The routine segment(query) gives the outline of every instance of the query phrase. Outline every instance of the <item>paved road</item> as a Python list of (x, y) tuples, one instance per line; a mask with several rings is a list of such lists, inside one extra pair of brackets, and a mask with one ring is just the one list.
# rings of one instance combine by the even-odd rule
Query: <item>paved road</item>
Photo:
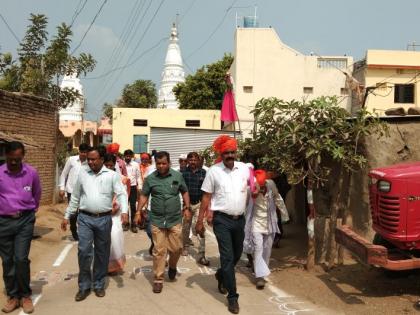
[[(75, 303), (74, 298), (77, 291), (77, 243), (65, 240), (58, 244), (53, 244), (33, 261), (32, 267), (34, 296), (36, 313), (44, 315), (55, 314), (102, 314), (125, 314), (229, 314), (226, 305), (226, 298), (217, 291), (217, 284), (213, 274), (218, 264), (217, 245), (213, 234), (208, 230), (208, 255), (211, 262), (210, 268), (197, 265), (193, 257), (195, 252), (191, 249), (191, 256), (181, 257), (178, 267), (179, 274), (175, 282), (165, 281), (162, 294), (153, 294), (152, 289), (152, 262), (147, 250), (150, 242), (143, 231), (136, 234), (125, 232), (125, 245), (127, 257), (125, 272), (122, 276), (108, 277), (106, 294), (105, 298), (97, 298), (93, 293), (84, 301)], [(297, 297), (291, 296), (272, 284), (268, 284), (264, 290), (256, 290), (253, 281), (253, 277), (245, 266), (245, 261), (240, 261), (237, 272), (237, 282), (239, 294), (240, 314), (283, 314), (287, 315), (310, 314), (337, 314), (337, 312), (319, 307)], [(12, 314), (20, 314), (20, 310)]]

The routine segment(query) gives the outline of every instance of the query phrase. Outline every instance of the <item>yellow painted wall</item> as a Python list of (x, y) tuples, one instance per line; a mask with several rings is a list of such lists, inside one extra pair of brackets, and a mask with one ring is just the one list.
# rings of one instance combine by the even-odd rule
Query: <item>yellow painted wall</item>
[[(221, 126), (220, 119), (220, 111), (216, 110), (186, 110), (164, 109), (151, 109), (129, 108), (113, 108), (113, 120), (112, 124), (113, 134), (113, 142), (116, 142), (120, 144), (120, 151), (133, 148), (133, 135), (147, 135), (150, 143), (150, 127), (156, 127), (189, 128), (194, 129), (209, 129), (220, 130)], [(147, 119), (148, 123), (148, 127), (141, 127), (133, 126), (133, 119)], [(185, 124), (186, 120), (200, 120), (200, 127), (186, 127)]]
[[(420, 101), (419, 97), (420, 89), (420, 85), (416, 82), (420, 79), (419, 76), (420, 70), (399, 68), (397, 66), (420, 67), (420, 52), (408, 51), (390, 51), (368, 50), (366, 57), (366, 65), (362, 71), (366, 87), (373, 87), (380, 83), (385, 84), (382, 88), (375, 89), (374, 93), (370, 93), (365, 104), (366, 108), (371, 111), (375, 111), (380, 115), (385, 115), (385, 110), (390, 108), (401, 107), (405, 108), (406, 110), (410, 107), (420, 107)], [(394, 103), (394, 96), (395, 92), (394, 87), (395, 84), (415, 84), (414, 93), (414, 103)], [(395, 67), (391, 69), (385, 68), (369, 68), (370, 65), (382, 65)]]

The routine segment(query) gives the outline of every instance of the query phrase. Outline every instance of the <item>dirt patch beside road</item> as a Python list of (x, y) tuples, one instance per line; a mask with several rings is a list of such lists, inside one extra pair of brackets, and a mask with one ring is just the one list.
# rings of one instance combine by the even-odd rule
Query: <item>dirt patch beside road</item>
[(274, 249), (272, 257), (276, 260), (271, 265), (275, 269), (270, 277), (276, 286), (280, 287), (286, 292), (294, 296), (299, 296), (308, 300), (315, 304), (347, 314), (361, 314), (365, 315), (382, 314), (420, 314), (413, 308), (413, 304), (420, 295), (420, 271), (400, 273), (388, 273), (376, 268), (362, 265), (348, 257), (343, 266), (337, 267), (328, 272), (324, 270), (323, 266), (317, 266), (313, 272), (306, 271), (303, 267), (306, 254), (306, 230), (301, 226), (285, 225), (285, 237), (281, 242), (280, 249)]

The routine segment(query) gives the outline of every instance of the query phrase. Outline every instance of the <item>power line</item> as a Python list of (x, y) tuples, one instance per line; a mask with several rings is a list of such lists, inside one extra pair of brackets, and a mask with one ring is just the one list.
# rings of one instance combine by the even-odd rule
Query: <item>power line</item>
[(170, 37), (166, 37), (162, 38), (154, 45), (144, 51), (139, 55), (131, 62), (123, 66), (118, 67), (110, 70), (107, 72), (95, 77), (85, 77), (84, 79), (90, 80), (94, 80), (99, 79), (105, 77), (114, 72), (118, 70), (121, 70), (133, 65), (134, 64), (138, 61), (139, 61), (141, 57), (142, 57), (152, 50), (157, 47), (164, 41), (168, 40), (169, 38)]
[(195, 0), (191, 1), (191, 2), (189, 6), (185, 11), (183, 15), (178, 22), (178, 25), (180, 25), (182, 21), (188, 13), (190, 10), (194, 5), (197, 1), (198, 0)]
[[(143, 13), (139, 19), (137, 20), (141, 23), (139, 24), (138, 22), (131, 28), (127, 34), (127, 36), (125, 39), (130, 43), (136, 34), (135, 32), (131, 32), (136, 28), (139, 28), (153, 2), (152, 0), (149, 0), (149, 2)], [(118, 79), (119, 75), (113, 76), (115, 75), (113, 75), (106, 79), (106, 80), (103, 85), (103, 87), (100, 91), (100, 93), (98, 99), (102, 100), (106, 97), (107, 93), (109, 93), (108, 85), (110, 84), (111, 87), (115, 84)], [(124, 51), (121, 57), (119, 57), (121, 53), (121, 49), (120, 52), (119, 50), (115, 59), (116, 60), (115, 64), (119, 67), (125, 58), (128, 51), (128, 50)], [(142, 9), (143, 9), (143, 5), (136, 16), (136, 20), (139, 15)], [(130, 57), (126, 59), (127, 63), (129, 62), (132, 55), (130, 55)], [(133, 53), (136, 52), (134, 48)], [(118, 74), (121, 74), (121, 70), (120, 73)]]
[(81, 8), (79, 9), (80, 4), (82, 0), (79, 0), (79, 2), (76, 8), (74, 13), (69, 27), (71, 28), (73, 25), (75, 21), (79, 15), (83, 10), (86, 4), (87, 4), (87, 0), (85, 0)]
[(19, 39), (12, 29), (9, 25), (6, 20), (1, 14), (0, 12), (0, 17), (3, 21), (10, 32), (19, 44), (20, 42), (20, 40)]
[(99, 77), (105, 76), (109, 73), (109, 70), (114, 69), (114, 65), (119, 63), (118, 58), (120, 56), (122, 49), (125, 45), (128, 38), (137, 24), (136, 22), (134, 26), (134, 22), (138, 17), (145, 3), (145, 1), (141, 2), (136, 2), (132, 9), (130, 14), (119, 37), (121, 39), (116, 44), (111, 54), (106, 63), (106, 67), (102, 73)]
[[(133, 53), (129, 56), (128, 61), (124, 67), (128, 66), (130, 63), (130, 61), (135, 53), (135, 52), (143, 39), (147, 33), (157, 15), (165, 0), (161, 0), (160, 4), (159, 5), (153, 15), (146, 27), (137, 44), (133, 51)], [(108, 88), (105, 92), (105, 95), (99, 100), (101, 101), (109, 94), (110, 90)], [(115, 83), (119, 76), (117, 76), (112, 85)], [(123, 69), (121, 69), (120, 72), (121, 73)]]
[(88, 28), (84, 34), (81, 40), (77, 46), (75, 47), (71, 53), (72, 56), (75, 52), (81, 45), (94, 23), (101, 12), (104, 6), (108, 0), (104, 0), (98, 11), (94, 17)]
[(196, 53), (207, 44), (217, 31), (222, 25), (226, 18), (228, 13), (233, 7), (237, 0), (234, 0), (226, 10), (224, 15), (223, 16), (223, 17), (216, 27), (215, 28), (210, 34), (206, 40), (197, 48), (191, 53), (187, 56), (185, 60), (189, 59), (190, 57)]

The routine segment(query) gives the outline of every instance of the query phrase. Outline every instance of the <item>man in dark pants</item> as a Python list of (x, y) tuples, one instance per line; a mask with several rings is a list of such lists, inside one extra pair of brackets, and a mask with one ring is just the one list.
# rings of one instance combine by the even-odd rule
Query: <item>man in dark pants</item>
[[(79, 289), (75, 297), (75, 301), (83, 301), (90, 293), (92, 284), (97, 297), (101, 297), (105, 296), (105, 279), (107, 274), (110, 252), (112, 219), (111, 215), (114, 195), (115, 195), (122, 212), (121, 218), (123, 223), (128, 223), (128, 209), (126, 189), (122, 184), (120, 175), (113, 171), (107, 168), (103, 165), (105, 152), (105, 148), (99, 147), (90, 149), (87, 157), (89, 168), (80, 172), (76, 181), (70, 203), (67, 209), (61, 225), (62, 231), (66, 230), (70, 216), (79, 208), (78, 223), (78, 232), (79, 236), (78, 251), (79, 273), (78, 281)], [(93, 260), (93, 282), (91, 272), (92, 258)]]
[[(138, 185), (140, 178), (140, 167), (138, 163), (133, 160), (134, 156), (134, 152), (128, 149), (124, 151), (124, 160), (126, 167), (127, 173), (128, 179), (129, 177), (131, 187), (129, 197), (130, 214), (131, 230), (133, 233), (137, 233), (137, 225), (134, 221), (135, 216), (136, 212), (136, 204), (138, 196), (137, 191), (138, 193)], [(123, 230), (126, 231), (128, 230), (128, 224), (123, 226)]]
[(3, 273), (3, 278), (8, 299), (1, 311), (8, 313), (13, 311), (21, 305), (25, 313), (32, 313), (34, 309), (31, 297), (32, 292), (30, 285), (30, 260), (28, 259), (35, 221), (35, 213), (38, 208), (41, 195), (41, 187), (39, 177), (37, 172), (34, 168), (27, 164), (22, 162), (25, 152), (23, 144), (19, 142), (11, 142), (6, 144), (6, 163), (0, 167), (0, 255), (2, 259)]
[(208, 171), (202, 186), (203, 195), (196, 227), (197, 234), (204, 235), (204, 229), (203, 222), (205, 214), (210, 205), (211, 210), (207, 215), (207, 222), (213, 225), (213, 230), (217, 239), (220, 255), (220, 262), (221, 266), (216, 273), (216, 278), (218, 282), (218, 288), (221, 293), (228, 293), (228, 310), (235, 314), (239, 313), (238, 296), (236, 286), (235, 267), (241, 256), (243, 247), (245, 221), (244, 214), (246, 206), (247, 194), (247, 186), (249, 178), (249, 169), (244, 163), (235, 161), (236, 159), (237, 144), (235, 139), (222, 135), (215, 140), (213, 147), (216, 152), (221, 155), (222, 161), (212, 166)]
[[(87, 153), (90, 147), (87, 143), (83, 143), (79, 145), (79, 154), (68, 158), (64, 167), (61, 174), (59, 182), (59, 194), (61, 198), (64, 198), (65, 193), (67, 193), (67, 199), (69, 204), (71, 198), (71, 194), (79, 172), (82, 167), (87, 167)], [(70, 217), (70, 229), (74, 240), (78, 242), (77, 227), (77, 212)]]

